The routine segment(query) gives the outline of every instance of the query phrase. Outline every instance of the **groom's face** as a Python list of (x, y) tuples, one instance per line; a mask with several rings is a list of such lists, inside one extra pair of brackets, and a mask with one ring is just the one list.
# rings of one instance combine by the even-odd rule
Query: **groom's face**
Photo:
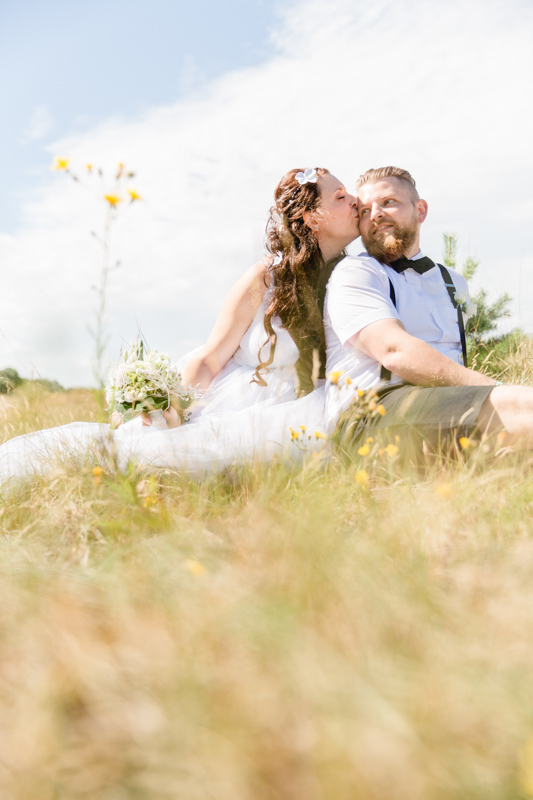
[(363, 243), (368, 253), (383, 263), (390, 263), (403, 255), (409, 257), (415, 255), (419, 248), (419, 232), (420, 224), (425, 217), (426, 204), (415, 197), (405, 181), (393, 177), (365, 184), (358, 190), (358, 207), (360, 219), (360, 230)]

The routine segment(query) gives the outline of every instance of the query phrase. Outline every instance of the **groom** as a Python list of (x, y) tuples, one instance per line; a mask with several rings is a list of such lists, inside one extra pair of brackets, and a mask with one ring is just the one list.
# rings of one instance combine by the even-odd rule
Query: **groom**
[[(468, 291), (464, 278), (453, 270), (445, 270), (423, 255), (420, 249), (420, 228), (427, 216), (428, 205), (418, 194), (414, 179), (407, 171), (394, 166), (369, 170), (358, 178), (358, 207), (362, 240), (367, 252), (355, 257), (347, 257), (336, 266), (328, 285), (324, 313), (327, 348), (327, 373), (340, 372), (341, 376), (329, 392), (329, 412), (334, 416), (352, 407), (353, 388), (377, 390), (385, 413), (366, 423), (377, 427), (416, 432), (431, 446), (436, 447), (449, 434), (468, 436), (477, 430), (484, 434), (507, 432), (506, 444), (516, 441), (523, 447), (533, 447), (533, 388), (504, 385), (465, 366), (464, 325)], [(368, 430), (360, 425), (355, 428), (356, 435)]]

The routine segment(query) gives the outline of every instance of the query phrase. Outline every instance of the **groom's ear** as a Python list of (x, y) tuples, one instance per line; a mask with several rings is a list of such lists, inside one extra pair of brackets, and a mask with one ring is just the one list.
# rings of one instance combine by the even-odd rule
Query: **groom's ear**
[(427, 216), (428, 210), (428, 203), (424, 200), (420, 200), (416, 202), (418, 222), (423, 223)]
[(315, 212), (313, 211), (305, 211), (303, 214), (304, 221), (309, 228), (314, 231), (319, 231), (319, 221)]

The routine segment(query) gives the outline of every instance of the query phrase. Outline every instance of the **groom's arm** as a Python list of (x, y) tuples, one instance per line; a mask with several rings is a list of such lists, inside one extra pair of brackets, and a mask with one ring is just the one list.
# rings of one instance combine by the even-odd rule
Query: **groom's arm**
[(490, 377), (460, 365), (441, 353), (425, 342), (407, 333), (402, 323), (397, 319), (388, 318), (371, 323), (348, 340), (350, 344), (374, 359), (403, 380), (414, 385), (429, 386), (495, 385), (496, 381)]
[(326, 305), (332, 329), (343, 346), (356, 348), (406, 382), (423, 386), (470, 385), (492, 385), (496, 383), (493, 379), (462, 366), (440, 352), (424, 341), (407, 333), (391, 300), (389, 280), (385, 268), (369, 257), (363, 256), (347, 258), (336, 267), (330, 280)]

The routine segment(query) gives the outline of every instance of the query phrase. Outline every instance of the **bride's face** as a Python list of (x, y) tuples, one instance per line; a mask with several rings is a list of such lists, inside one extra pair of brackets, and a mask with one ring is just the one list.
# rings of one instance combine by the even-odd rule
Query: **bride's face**
[(319, 177), (320, 201), (318, 211), (315, 218), (317, 238), (322, 252), (326, 259), (337, 254), (352, 241), (359, 236), (359, 217), (357, 209), (357, 198), (349, 193), (341, 182), (329, 172)]

